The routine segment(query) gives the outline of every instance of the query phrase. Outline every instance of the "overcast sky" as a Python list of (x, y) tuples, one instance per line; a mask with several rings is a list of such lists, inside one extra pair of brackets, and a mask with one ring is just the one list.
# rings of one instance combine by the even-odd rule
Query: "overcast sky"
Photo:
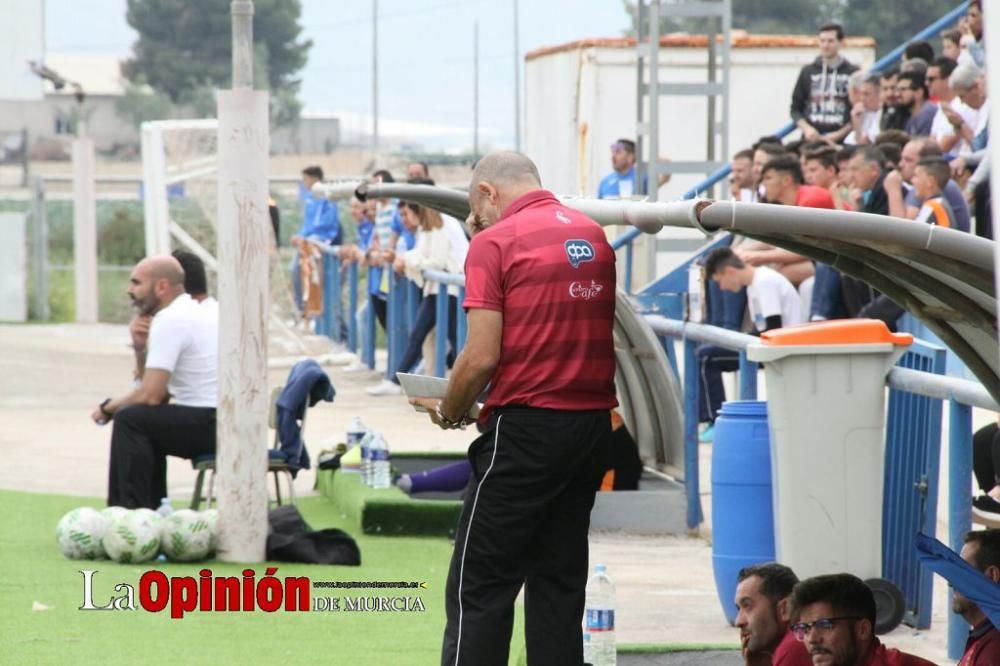
[[(392, 120), (408, 120), (449, 129), (453, 134), (467, 128), (470, 146), (473, 120), (473, 24), (478, 20), (480, 48), (480, 125), (482, 142), (511, 146), (514, 127), (513, 0), (379, 0), (379, 68), (380, 116), (385, 132), (393, 128)], [(371, 112), (372, 0), (303, 0), (303, 36), (315, 42), (302, 74), (302, 97), (307, 111), (341, 113), (345, 132), (359, 131)], [(51, 52), (115, 53), (127, 57), (136, 36), (125, 20), (126, 0), (46, 0), (46, 48)], [(586, 37), (620, 36), (629, 23), (621, 0), (520, 0), (520, 52)]]

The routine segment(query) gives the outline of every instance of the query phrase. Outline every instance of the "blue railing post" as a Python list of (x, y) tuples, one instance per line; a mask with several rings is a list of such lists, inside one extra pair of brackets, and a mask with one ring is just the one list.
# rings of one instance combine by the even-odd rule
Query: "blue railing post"
[(405, 352), (409, 334), (405, 313), (407, 290), (411, 283), (404, 276), (393, 273), (390, 280), (392, 284), (394, 305), (396, 313), (396, 320), (390, 327), (391, 332), (388, 339), (392, 349), (393, 363), (389, 371), (389, 379), (393, 378), (399, 369), (399, 365)]
[(465, 287), (461, 286), (459, 289), (456, 312), (457, 321), (456, 330), (456, 342), (457, 348), (455, 351), (456, 355), (461, 352), (465, 345), (467, 333), (467, 316), (463, 306), (465, 295)]
[[(328, 291), (330, 295), (329, 300), (332, 310), (331, 316), (328, 320), (328, 328), (326, 334), (332, 339), (341, 343), (345, 342), (343, 334), (343, 318), (342, 287), (341, 262), (338, 255), (326, 254), (324, 258), (330, 260), (331, 268), (328, 274), (331, 280), (324, 283), (324, 297), (325, 301)], [(324, 313), (327, 309), (324, 304)]]
[[(362, 353), (363, 362), (373, 371), (375, 367), (375, 353), (377, 334), (377, 320), (375, 310), (375, 296), (369, 293), (369, 299), (366, 317), (367, 338), (363, 340), (364, 347)], [(369, 280), (371, 280), (371, 271), (369, 271)]]
[(624, 289), (627, 294), (632, 294), (633, 263), (634, 257), (634, 242), (629, 242), (625, 247), (625, 259), (624, 284)]
[(415, 324), (420, 303), (422, 296), (421, 288), (415, 282), (407, 280), (405, 300), (406, 315), (405, 324), (407, 332), (411, 331)]
[(745, 351), (741, 351), (739, 355), (739, 400), (757, 400), (757, 364), (748, 360)]
[[(949, 546), (957, 552), (962, 548), (965, 535), (971, 528), (971, 481), (973, 472), (972, 467), (972, 407), (951, 400), (949, 404)], [(954, 613), (949, 613), (948, 640), (948, 658), (956, 661), (962, 657), (969, 628), (962, 617)]]
[(438, 286), (438, 293), (436, 299), (435, 352), (435, 375), (440, 378), (445, 376), (448, 336), (449, 319), (448, 310), (449, 301), (448, 294), (448, 285), (442, 282)]
[[(389, 281), (389, 291), (387, 299), (386, 344), (388, 355), (387, 367), (385, 375), (387, 379), (393, 378), (396, 370), (395, 366), (400, 360), (397, 351), (397, 332), (401, 327), (403, 315), (401, 304), (402, 286), (399, 280), (394, 274), (390, 274)], [(391, 265), (386, 265), (383, 270), (393, 271)]]
[(348, 332), (348, 348), (353, 353), (357, 353), (358, 349), (358, 336), (357, 319), (356, 315), (358, 308), (358, 288), (359, 284), (358, 265), (356, 262), (352, 262), (349, 267), (348, 272), (349, 279)]
[(703, 515), (700, 496), (698, 436), (698, 373), (696, 350), (698, 342), (684, 338), (684, 479), (687, 501), (687, 527), (693, 529), (703, 522)]
[(322, 300), (322, 315), (316, 319), (316, 334), (323, 335), (333, 338), (332, 332), (334, 327), (333, 292), (334, 273), (336, 272), (335, 257), (329, 254), (323, 253), (322, 258), (323, 285)]

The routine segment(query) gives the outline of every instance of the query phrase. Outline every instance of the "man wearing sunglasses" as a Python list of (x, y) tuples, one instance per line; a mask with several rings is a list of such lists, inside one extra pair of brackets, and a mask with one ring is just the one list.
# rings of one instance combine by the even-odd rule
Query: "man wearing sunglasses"
[(794, 588), (792, 595), (792, 619), (791, 630), (797, 639), (804, 642), (812, 657), (814, 666), (933, 666), (932, 662), (885, 646), (875, 636), (876, 603), (872, 592), (862, 580), (853, 575), (845, 573), (819, 576), (802, 581)]

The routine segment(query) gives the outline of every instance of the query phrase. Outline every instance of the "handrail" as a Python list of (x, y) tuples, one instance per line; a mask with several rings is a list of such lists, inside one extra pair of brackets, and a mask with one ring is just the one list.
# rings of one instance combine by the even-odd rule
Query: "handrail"
[(423, 278), (442, 284), (453, 285), (465, 287), (465, 278), (464, 274), (458, 274), (435, 270), (426, 269), (422, 272)]
[[(969, 2), (966, 0), (957, 7), (934, 22), (874, 63), (870, 68), (870, 72), (878, 72), (892, 65), (902, 57), (906, 44), (915, 41), (924, 40), (934, 37), (943, 30), (953, 24), (965, 13)], [(729, 175), (732, 169), (728, 164), (721, 167), (683, 194), (680, 199), (691, 199), (706, 191)], [(612, 247), (616, 250), (630, 243), (641, 234), (637, 229), (630, 229), (612, 242)], [(796, 129), (794, 122), (789, 122), (773, 133), (779, 138), (783, 138)]]

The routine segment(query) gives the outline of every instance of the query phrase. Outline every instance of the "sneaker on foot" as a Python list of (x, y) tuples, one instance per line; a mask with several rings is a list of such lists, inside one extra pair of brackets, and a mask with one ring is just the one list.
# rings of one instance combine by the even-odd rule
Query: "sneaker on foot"
[(387, 379), (383, 379), (379, 384), (366, 389), (366, 393), (373, 396), (380, 396), (401, 395), (403, 391), (401, 387)]
[(990, 524), (1000, 524), (1000, 502), (987, 495), (983, 495), (972, 499), (973, 506), (972, 513), (979, 519)]
[(356, 361), (344, 367), (340, 370), (344, 373), (357, 373), (366, 372), (370, 371), (370, 370), (367, 364), (359, 361)]
[(699, 435), (698, 439), (700, 443), (712, 443), (714, 436), (714, 424), (710, 423), (703, 429)]

